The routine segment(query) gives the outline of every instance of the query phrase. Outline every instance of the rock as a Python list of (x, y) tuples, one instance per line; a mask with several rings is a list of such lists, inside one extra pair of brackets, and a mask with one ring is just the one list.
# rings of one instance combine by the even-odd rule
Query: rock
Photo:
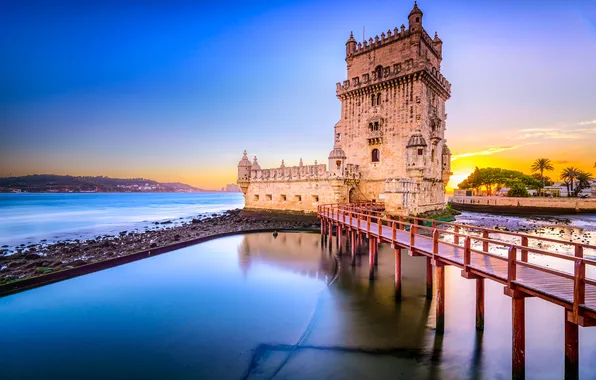
[(159, 223), (163, 225), (166, 224), (172, 224), (173, 222), (169, 220)]
[(153, 242), (150, 244), (150, 248), (156, 248), (157, 247), (157, 243)]
[(29, 253), (24, 256), (24, 258), (27, 260), (35, 260), (40, 258), (42, 257), (38, 254), (33, 253)]
[(67, 264), (68, 266), (77, 267), (84, 265), (88, 264), (87, 263), (86, 261), (81, 259), (77, 259), (77, 260), (72, 261)]
[(193, 218), (191, 222), (192, 224), (196, 224), (201, 223), (201, 220), (199, 219)]

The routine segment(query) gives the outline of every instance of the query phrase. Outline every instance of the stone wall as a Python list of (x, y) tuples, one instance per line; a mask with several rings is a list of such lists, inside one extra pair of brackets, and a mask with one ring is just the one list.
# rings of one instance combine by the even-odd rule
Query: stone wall
[(309, 180), (299, 181), (273, 181), (251, 182), (245, 195), (245, 207), (249, 209), (272, 209), (292, 211), (316, 212), (318, 204), (324, 204), (335, 203), (337, 202), (333, 188), (330, 181), (324, 180)]
[(554, 212), (560, 211), (561, 212), (596, 212), (596, 198), (558, 198), (536, 197), (523, 198), (507, 197), (460, 196), (453, 196), (450, 200), (455, 209), (458, 205), (463, 206), (473, 206), (467, 209), (479, 209), (490, 211), (492, 208), (496, 210), (502, 211), (519, 209), (521, 211), (526, 208), (529, 212), (533, 209), (551, 210)]

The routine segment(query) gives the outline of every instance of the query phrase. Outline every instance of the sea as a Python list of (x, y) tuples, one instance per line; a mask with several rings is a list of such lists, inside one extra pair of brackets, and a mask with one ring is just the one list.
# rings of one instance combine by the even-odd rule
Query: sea
[[(203, 218), (230, 210), (244, 207), (244, 198), (242, 193), (209, 192), (195, 193), (0, 193), (0, 247), (13, 248), (20, 245), (39, 244), (48, 244), (58, 241), (67, 241), (92, 239), (104, 235), (116, 235), (123, 231), (140, 231), (170, 227), (189, 222), (194, 218)], [(526, 229), (537, 235), (551, 237), (569, 241), (576, 239), (596, 245), (596, 214), (559, 215), (543, 216), (504, 216), (481, 213), (465, 212), (455, 218), (457, 222), (491, 228), (500, 228), (512, 230)]]
[[(475, 282), (462, 278), (459, 268), (446, 267), (445, 334), (435, 334), (435, 300), (426, 300), (425, 259), (402, 253), (402, 302), (394, 302), (394, 248), (381, 244), (375, 281), (369, 281), (366, 249), (360, 250), (354, 267), (349, 255), (338, 256), (322, 245), (319, 233), (285, 232), (242, 234), (220, 238), (145, 259), (0, 298), (0, 366), (3, 379), (35, 380), (40, 379), (265, 379), (504, 379), (511, 378), (511, 299), (503, 294), (503, 285), (486, 280), (485, 330), (475, 330)], [(80, 239), (127, 230), (163, 227), (243, 206), (242, 193), (108, 194), (90, 193), (86, 194), (0, 194), (0, 243), (14, 245), (48, 239)], [(564, 313), (561, 307), (535, 297), (526, 299), (526, 379), (560, 379), (564, 377)], [(511, 228), (524, 227), (537, 234), (555, 235), (562, 239), (586, 239), (594, 234), (596, 219), (593, 215), (519, 217), (464, 213), (457, 220), (468, 223)], [(580, 328), (580, 378), (596, 379), (596, 329)]]
[[(7, 245), (11, 247), (22, 244), (52, 243), (57, 241), (90, 239), (102, 235), (115, 235), (122, 231), (142, 231), (146, 229), (165, 227), (187, 222), (193, 218), (199, 218), (244, 206), (244, 198), (242, 193), (203, 192), (195, 193), (0, 193), (0, 246)], [(160, 224), (168, 221), (172, 223)]]

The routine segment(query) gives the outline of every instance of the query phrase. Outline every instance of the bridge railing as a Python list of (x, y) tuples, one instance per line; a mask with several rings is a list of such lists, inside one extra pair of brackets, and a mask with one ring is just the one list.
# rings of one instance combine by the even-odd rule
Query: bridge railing
[[(397, 241), (397, 230), (409, 231), (409, 246), (414, 249), (417, 238), (432, 239), (433, 254), (438, 253), (438, 243), (446, 244), (463, 250), (464, 271), (470, 271), (472, 253), (507, 262), (507, 283), (511, 288), (516, 280), (518, 266), (529, 268), (573, 281), (573, 316), (578, 319), (580, 306), (585, 304), (586, 285), (596, 286), (596, 261), (584, 257), (586, 250), (596, 252), (596, 246), (578, 242), (571, 242), (551, 238), (512, 232), (416, 217), (400, 217), (396, 219), (387, 218), (382, 211), (374, 209), (381, 204), (372, 202), (365, 206), (340, 204), (319, 206), (318, 213), (322, 217), (354, 226), (370, 234), (378, 236), (380, 240), (391, 242)], [(543, 248), (543, 243), (555, 243), (569, 248), (567, 253), (554, 252)], [(529, 253), (536, 257), (544, 257), (557, 260), (552, 263), (556, 268), (530, 261)], [(519, 238), (519, 242), (494, 239), (495, 234), (510, 236)], [(385, 236), (383, 226), (391, 229), (390, 237)], [(493, 251), (506, 250), (506, 255), (501, 255)], [(591, 278), (586, 275), (586, 268), (590, 269)], [(531, 241), (537, 246), (529, 245)], [(448, 225), (449, 229), (441, 228)], [(376, 228), (372, 228), (374, 223)]]

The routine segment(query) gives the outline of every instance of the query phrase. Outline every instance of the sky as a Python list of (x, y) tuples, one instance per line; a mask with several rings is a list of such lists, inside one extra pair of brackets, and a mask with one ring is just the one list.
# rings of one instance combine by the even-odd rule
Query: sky
[[(213, 190), (236, 180), (236, 166), (244, 150), (258, 157), (261, 167), (278, 167), (283, 158), (287, 164), (325, 162), (333, 144), (333, 127), (340, 117), (340, 102), (335, 95), (335, 83), (346, 79), (345, 44), (351, 30), (360, 41), (364, 26), (367, 38), (406, 23), (414, 1), (380, 0), (375, 2), (315, 0), (293, 1), (252, 0), (248, 1), (111, 0), (63, 1), (0, 1), (0, 176), (42, 173), (150, 178), (160, 181), (178, 181)], [(539, 1), (512, 1), (422, 0), (417, 3), (424, 13), (423, 26), (432, 36), (436, 30), (443, 41), (442, 72), (452, 84), (451, 98), (447, 103), (447, 140), (453, 154), (451, 188), (466, 177), (476, 167), (504, 167), (528, 172), (533, 159), (547, 157), (555, 163), (554, 178), (564, 167), (573, 166), (595, 173), (596, 149), (596, 0)]]

